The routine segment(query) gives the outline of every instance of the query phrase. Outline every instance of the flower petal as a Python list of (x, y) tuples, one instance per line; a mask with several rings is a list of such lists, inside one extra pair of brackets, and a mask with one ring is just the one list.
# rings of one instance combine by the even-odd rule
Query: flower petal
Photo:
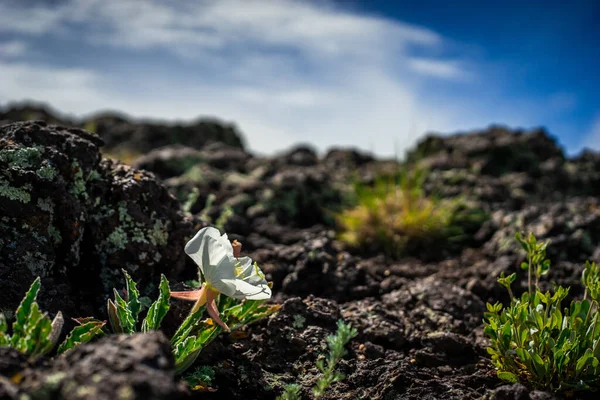
[(201, 288), (200, 290), (186, 291), (173, 291), (169, 293), (171, 297), (189, 301), (197, 301), (200, 297), (202, 295), (203, 291)]
[(219, 312), (215, 302), (216, 297), (218, 296), (218, 292), (208, 289), (207, 292), (207, 302), (206, 307), (209, 314), (213, 320), (225, 330), (229, 332), (230, 328), (221, 320)]
[(224, 280), (224, 283), (231, 284), (235, 286), (235, 293), (229, 296), (238, 299), (261, 300), (270, 298), (272, 294), (271, 290), (267, 284), (262, 284), (254, 285), (240, 279), (235, 279), (231, 280)]
[(228, 236), (225, 232), (223, 235), (218, 238), (218, 240), (219, 242), (228, 253), (229, 254), (233, 255), (233, 247), (231, 243), (228, 238)]
[(238, 259), (238, 260), (241, 265), (238, 265), (236, 269), (236, 278), (244, 281), (253, 285), (268, 284), (263, 273), (257, 265), (248, 257), (243, 257)]
[(206, 227), (199, 231), (185, 246), (185, 251), (196, 263), (200, 268), (204, 279), (208, 284), (227, 295), (233, 294), (236, 288), (232, 285), (222, 284), (221, 279), (234, 279), (234, 266), (232, 261), (233, 257), (222, 245), (220, 241), (221, 237), (217, 229), (210, 227)]
[[(184, 249), (186, 253), (192, 258), (201, 269), (203, 274), (205, 274), (204, 268), (208, 265), (217, 265), (219, 261), (227, 255), (227, 251), (221, 246), (215, 245), (220, 237), (220, 233), (216, 228), (210, 227), (206, 227), (197, 232), (197, 233), (186, 245)], [(211, 243), (208, 249), (206, 246), (207, 243)]]

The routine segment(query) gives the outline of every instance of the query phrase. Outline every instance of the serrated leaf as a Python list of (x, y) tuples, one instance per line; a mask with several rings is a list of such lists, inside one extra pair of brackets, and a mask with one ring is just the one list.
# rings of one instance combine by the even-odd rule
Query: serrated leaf
[(113, 332), (118, 334), (123, 333), (123, 329), (121, 326), (117, 312), (117, 308), (116, 305), (111, 301), (113, 300), (108, 299), (107, 304), (107, 312), (109, 319)]
[(79, 326), (75, 327), (69, 334), (63, 343), (58, 347), (57, 352), (59, 354), (67, 351), (80, 344), (85, 343), (97, 336), (101, 336), (103, 333), (102, 329), (105, 325), (105, 321), (93, 320), (88, 320), (88, 321)]
[(205, 306), (203, 306), (198, 308), (195, 312), (191, 313), (187, 316), (171, 339), (171, 344), (174, 348), (188, 337), (198, 321), (200, 321), (203, 315), (205, 310)]
[(26, 327), (30, 319), (33, 305), (34, 304), (41, 285), (40, 279), (38, 276), (34, 281), (19, 305), (15, 314), (15, 320), (13, 323), (13, 333), (11, 339), (12, 345), (16, 347), (16, 343), (25, 339), (26, 333)]
[(33, 303), (31, 310), (31, 316), (30, 323), (27, 324), (27, 335), (24, 342), (21, 342), (24, 346), (21, 351), (30, 356), (30, 360), (35, 360), (50, 350), (51, 341), (50, 340), (52, 329), (52, 323), (47, 315), (40, 312), (36, 303)]
[(195, 336), (190, 336), (175, 346), (173, 348), (173, 354), (176, 361), (185, 358), (187, 354), (189, 354), (193, 349), (196, 338)]
[(170, 307), (170, 290), (168, 281), (164, 275), (161, 275), (161, 281), (159, 287), (159, 297), (151, 306), (142, 325), (142, 332), (146, 332), (159, 329), (163, 319)]
[(178, 348), (178, 355), (176, 358), (176, 372), (180, 373), (192, 365), (197, 358), (202, 349), (214, 339), (221, 332), (221, 328), (217, 325), (213, 323), (208, 324), (209, 318), (207, 320), (200, 322), (198, 326), (199, 330), (196, 336), (191, 336), (187, 338), (177, 346)]
[(135, 333), (136, 329), (136, 325), (131, 312), (127, 303), (119, 294), (117, 290), (113, 290), (115, 298), (116, 312), (120, 325), (124, 333), (131, 334)]
[(140, 294), (136, 286), (136, 284), (127, 272), (123, 268), (122, 272), (124, 273), (126, 280), (127, 297), (127, 301), (128, 307), (131, 313), (134, 323), (137, 323), (140, 310), (141, 310), (141, 303), (139, 300), (139, 296)]

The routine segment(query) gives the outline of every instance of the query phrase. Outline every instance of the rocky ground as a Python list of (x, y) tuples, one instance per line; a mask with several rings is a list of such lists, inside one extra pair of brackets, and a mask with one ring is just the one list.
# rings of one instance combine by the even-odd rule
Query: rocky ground
[[(314, 363), (325, 350), (325, 336), (334, 332), (338, 318), (352, 323), (359, 330), (339, 368), (347, 377), (329, 390), (327, 399), (552, 399), (551, 394), (532, 391), (521, 385), (505, 385), (497, 378), (486, 354), (482, 323), (485, 301), (506, 301), (506, 293), (495, 281), (500, 272), (514, 272), (524, 256), (513, 240), (516, 231), (532, 232), (540, 239), (552, 239), (548, 255), (554, 264), (547, 281), (572, 286), (571, 296), (581, 295), (579, 280), (585, 259), (600, 261), (600, 153), (587, 152), (570, 159), (544, 130), (522, 132), (493, 127), (466, 135), (425, 137), (406, 158), (430, 169), (425, 190), (445, 196), (464, 195), (490, 216), (460, 249), (392, 261), (380, 255), (348, 252), (336, 238), (333, 213), (343, 207), (350, 179), (372, 180), (376, 171), (390, 164), (353, 150), (335, 149), (320, 158), (311, 148), (299, 147), (273, 158), (258, 157), (244, 150), (243, 142), (233, 128), (217, 124), (211, 128), (192, 124), (176, 130), (182, 135), (167, 143), (169, 127), (128, 122), (126, 118), (97, 119), (94, 134), (80, 128), (95, 120), (74, 123), (34, 112), (61, 127), (40, 122), (7, 123), (27, 118), (17, 109), (0, 113), (6, 124), (0, 128), (0, 311), (14, 310), (35, 276), (42, 276), (41, 308), (53, 314), (60, 309), (67, 317), (101, 315), (111, 287), (122, 287), (120, 268), (128, 269), (144, 294), (154, 296), (161, 272), (167, 275), (172, 285), (196, 277), (196, 267), (183, 253), (183, 244), (204, 224), (216, 224), (244, 244), (244, 252), (256, 260), (274, 285), (274, 301), (282, 305), (278, 313), (238, 332), (220, 337), (203, 351), (196, 364), (210, 367), (216, 372), (209, 392), (192, 392), (176, 377), (167, 339), (160, 333), (129, 336), (110, 336), (32, 365), (12, 349), (0, 348), (0, 398), (63, 399), (97, 398), (102, 399), (274, 399), (287, 383), (299, 382), (306, 398), (319, 375)], [(128, 132), (124, 142), (145, 152), (129, 166), (102, 156), (103, 140), (117, 148), (117, 132)], [(520, 271), (516, 291), (523, 291), (526, 283)]]

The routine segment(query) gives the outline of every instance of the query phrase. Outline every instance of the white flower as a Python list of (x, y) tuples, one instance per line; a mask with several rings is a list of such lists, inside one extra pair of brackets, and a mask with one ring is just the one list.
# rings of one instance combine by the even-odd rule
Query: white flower
[(209, 314), (221, 327), (228, 331), (227, 325), (220, 319), (215, 300), (219, 293), (238, 299), (261, 300), (271, 298), (271, 290), (260, 268), (248, 257), (239, 257), (242, 245), (238, 242), (230, 243), (226, 234), (221, 235), (217, 229), (212, 227), (204, 227), (185, 245), (185, 251), (196, 263), (199, 267), (205, 282), (200, 290), (184, 292), (171, 292), (173, 297), (197, 302), (192, 309), (192, 313), (206, 303)]

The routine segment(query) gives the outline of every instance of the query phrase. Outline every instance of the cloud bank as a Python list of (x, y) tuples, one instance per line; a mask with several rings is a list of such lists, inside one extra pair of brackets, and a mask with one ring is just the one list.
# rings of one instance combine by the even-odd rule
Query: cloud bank
[(310, 143), (322, 151), (331, 146), (354, 146), (386, 156), (401, 155), (426, 131), (452, 131), (486, 126), (495, 121), (511, 124), (530, 125), (540, 113), (529, 105), (497, 106), (494, 99), (460, 96), (457, 92), (490, 91), (483, 66), (470, 56), (468, 49), (427, 28), (360, 12), (325, 1), (205, 1), (67, 0), (48, 5), (41, 3), (24, 5), (16, 1), (0, 2), (0, 38), (10, 38), (0, 42), (0, 102), (30, 99), (47, 102), (59, 110), (80, 115), (104, 109), (117, 109), (133, 116), (160, 119), (189, 119), (204, 115), (215, 116), (236, 122), (252, 150), (263, 153), (273, 153), (301, 142)]

